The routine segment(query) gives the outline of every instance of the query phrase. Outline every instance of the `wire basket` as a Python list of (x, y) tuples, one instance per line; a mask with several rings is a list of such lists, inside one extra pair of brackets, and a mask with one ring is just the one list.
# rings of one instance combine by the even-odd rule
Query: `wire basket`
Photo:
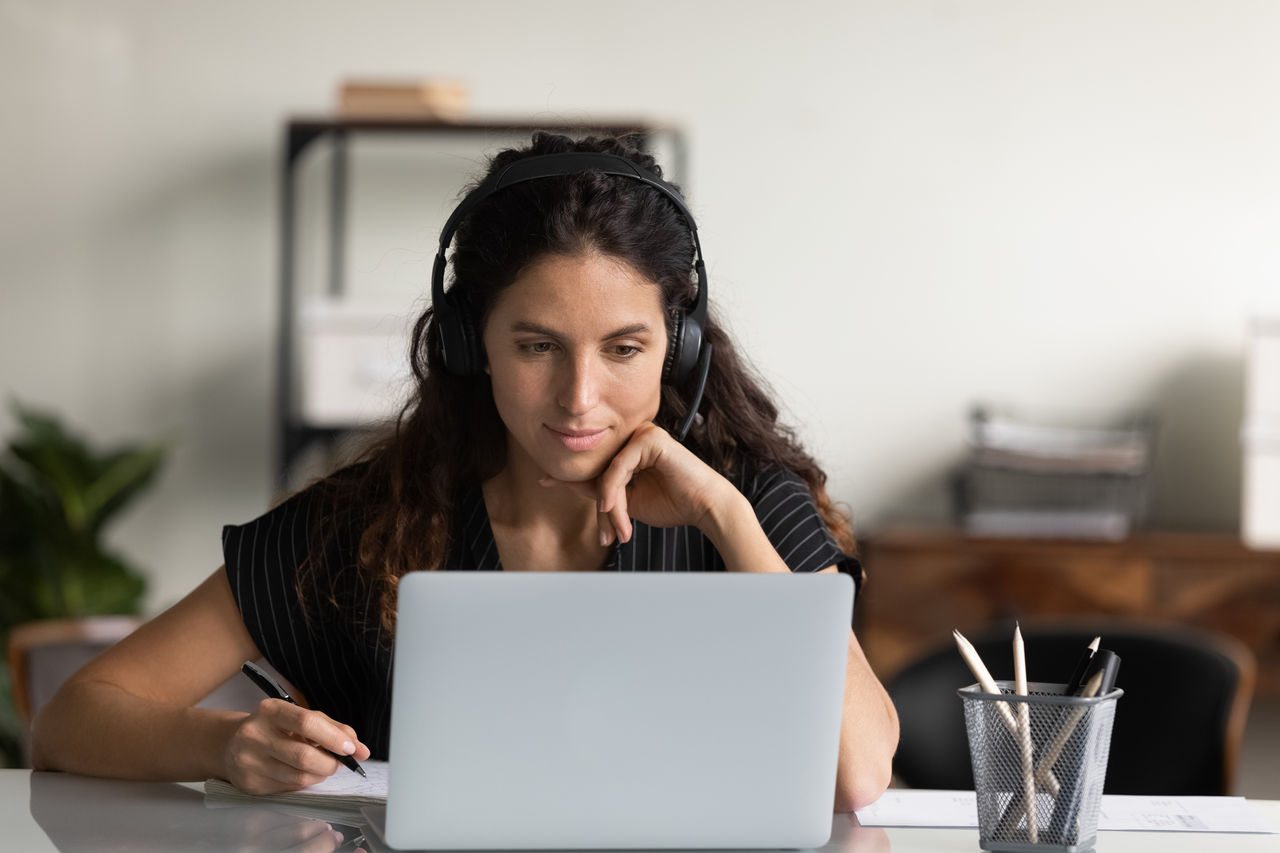
[(996, 682), (1003, 695), (985, 694), (977, 684), (958, 690), (964, 709), (975, 786), (981, 848), (992, 851), (1087, 851), (1094, 847), (1116, 703), (1123, 691), (1117, 689), (1102, 697), (1085, 698), (1062, 695), (1064, 684), (1029, 683), (1027, 696), (1015, 696), (1012, 681)]
[(1027, 538), (1045, 537), (1114, 540), (1124, 539), (1141, 520), (1146, 503), (1147, 479), (1146, 474), (1121, 474), (1024, 471), (969, 462), (953, 483), (958, 518), (967, 534), (973, 536)]

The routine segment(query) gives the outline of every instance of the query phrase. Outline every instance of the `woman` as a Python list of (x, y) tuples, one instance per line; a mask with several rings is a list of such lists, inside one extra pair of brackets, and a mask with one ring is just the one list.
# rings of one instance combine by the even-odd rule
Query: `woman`
[[(394, 431), (355, 464), (306, 489), (250, 524), (224, 530), (224, 565), (190, 595), (76, 674), (43, 710), (34, 724), (35, 765), (98, 775), (175, 780), (220, 777), (257, 794), (316, 783), (338, 769), (332, 754), (386, 758), (396, 581), (409, 571), (424, 569), (850, 571), (859, 576), (849, 523), (832, 505), (824, 489), (825, 475), (777, 420), (777, 410), (705, 307), (707, 289), (692, 218), (651, 159), (614, 139), (575, 140), (538, 133), (528, 149), (503, 151), (446, 226), (433, 284), (433, 305), (414, 326), (412, 353), (416, 390)], [(897, 715), (851, 633), (835, 808), (847, 811), (877, 799), (887, 785), (897, 736)], [(306, 708), (266, 699), (250, 714), (191, 707), (248, 661), (264, 656), (295, 685)], [(444, 249), (457, 225), (452, 287), (444, 292)], [(506, 181), (522, 170), (537, 177)]]

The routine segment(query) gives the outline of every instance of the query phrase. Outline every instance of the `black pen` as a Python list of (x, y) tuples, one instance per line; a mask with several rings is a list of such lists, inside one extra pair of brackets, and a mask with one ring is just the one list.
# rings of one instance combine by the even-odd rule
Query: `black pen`
[[(275, 680), (253, 662), (247, 661), (242, 665), (242, 672), (247, 676), (269, 697), (283, 700), (296, 705), (297, 703)], [(367, 774), (355, 759), (350, 755), (341, 755), (330, 751), (325, 749), (351, 771), (358, 773), (363, 777), (367, 778)]]
[(1085, 652), (1077, 664), (1076, 668), (1066, 685), (1064, 695), (1069, 696), (1077, 695), (1083, 683), (1085, 673), (1100, 644), (1100, 637), (1095, 637), (1087, 647)]

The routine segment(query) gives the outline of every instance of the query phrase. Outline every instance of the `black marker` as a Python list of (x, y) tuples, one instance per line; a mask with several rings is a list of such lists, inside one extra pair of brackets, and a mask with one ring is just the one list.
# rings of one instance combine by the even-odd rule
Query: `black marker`
[[(294, 705), (298, 704), (275, 680), (253, 662), (246, 661), (242, 667), (242, 672), (247, 676), (269, 697), (283, 700)], [(340, 755), (325, 749), (351, 771), (358, 773), (363, 777), (367, 778), (367, 774), (355, 759), (350, 755)]]
[[(1080, 686), (1074, 695), (1089, 698), (1107, 696), (1114, 690), (1121, 658), (1111, 650), (1099, 649), (1094, 652), (1080, 680)], [(1070, 796), (1060, 796), (1056, 798), (1047, 833), (1053, 844), (1070, 845), (1077, 839), (1073, 827), (1077, 829), (1083, 787), (1080, 783), (1072, 786)], [(1078, 779), (1082, 771), (1084, 749), (1076, 755), (1070, 775)]]
[[(1082, 679), (1082, 684), (1086, 685), (1096, 676), (1101, 675), (1096, 692), (1092, 695), (1099, 696), (1106, 696), (1114, 690), (1120, 664), (1120, 657), (1110, 650), (1100, 649), (1093, 656)], [(1082, 692), (1082, 695), (1088, 695), (1087, 690)]]

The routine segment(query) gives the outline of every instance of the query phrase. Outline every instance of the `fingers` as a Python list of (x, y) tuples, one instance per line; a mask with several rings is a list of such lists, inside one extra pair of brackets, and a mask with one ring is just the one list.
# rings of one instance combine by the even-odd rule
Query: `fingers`
[(617, 519), (615, 511), (619, 503), (626, 504), (626, 488), (636, 473), (642, 466), (647, 467), (645, 447), (633, 437), (632, 441), (623, 447), (606, 468), (599, 479), (600, 511), (609, 514), (612, 518)]
[(629, 510), (628, 488), (639, 472), (655, 465), (661, 457), (661, 449), (656, 443), (641, 436), (641, 441), (634, 438), (617, 454), (601, 476), (599, 488), (599, 511), (605, 518), (610, 528), (617, 533), (618, 539), (623, 542), (629, 541), (634, 530)]
[(291, 724), (283, 728), (337, 755), (354, 755), (360, 748), (367, 756), (368, 750), (364, 745), (360, 744), (355, 732), (350, 726), (336, 722), (322, 712), (304, 709), (298, 706), (286, 703), (285, 713)]
[[(602, 502), (600, 495), (598, 480), (584, 481), (565, 481), (557, 479), (549, 475), (544, 475), (538, 479), (539, 484), (545, 487), (551, 487), (560, 486), (568, 488), (579, 496), (592, 501), (599, 508)], [(610, 516), (598, 510), (597, 519), (601, 546), (608, 546), (618, 539), (617, 530), (610, 520)]]
[(610, 530), (614, 532), (620, 542), (629, 542), (633, 532), (633, 525), (629, 514), (626, 487), (625, 482), (616, 495), (611, 498), (610, 503), (611, 508), (602, 515)]
[[(569, 482), (544, 475), (539, 481), (544, 486), (566, 486), (581, 496), (596, 502), (600, 544), (606, 547), (616, 541), (627, 542), (633, 537), (631, 505), (633, 496), (641, 519), (652, 524), (651, 518), (661, 519), (663, 527), (692, 516), (698, 500), (699, 477), (705, 480), (705, 464), (677, 444), (665, 430), (649, 422), (636, 430), (595, 481)], [(687, 458), (667, 453), (673, 447), (679, 448)], [(634, 495), (628, 490), (635, 486)]]
[[(618, 540), (618, 534), (613, 525), (608, 514), (597, 511), (597, 523), (600, 534), (600, 544), (606, 547), (611, 545)], [(599, 505), (599, 501), (597, 501), (597, 508)]]
[[(229, 781), (242, 790), (252, 794), (269, 794), (297, 790), (316, 784), (327, 778), (332, 773), (313, 773), (299, 768), (260, 751), (246, 750), (235, 753), (232, 759), (232, 770)], [(313, 746), (308, 749), (318, 752)], [(328, 757), (334, 763), (336, 771), (336, 761)]]
[(272, 699), (268, 699), (259, 704), (259, 710), (275, 727), (287, 734), (311, 743), (337, 755), (352, 755), (359, 759), (368, 758), (369, 749), (359, 741), (355, 731), (351, 727), (333, 720), (322, 712), (306, 709), (293, 704)]
[(302, 788), (315, 784), (332, 775), (340, 766), (334, 755), (352, 755), (358, 760), (368, 759), (371, 751), (358, 740), (354, 730), (333, 720), (321, 712), (309, 710), (280, 700), (267, 699), (237, 725), (227, 745), (227, 779), (238, 787), (251, 793), (271, 793)]
[(270, 757), (288, 770), (322, 778), (326, 778), (336, 772), (340, 764), (332, 754), (312, 744), (293, 738), (275, 738), (270, 741)]

